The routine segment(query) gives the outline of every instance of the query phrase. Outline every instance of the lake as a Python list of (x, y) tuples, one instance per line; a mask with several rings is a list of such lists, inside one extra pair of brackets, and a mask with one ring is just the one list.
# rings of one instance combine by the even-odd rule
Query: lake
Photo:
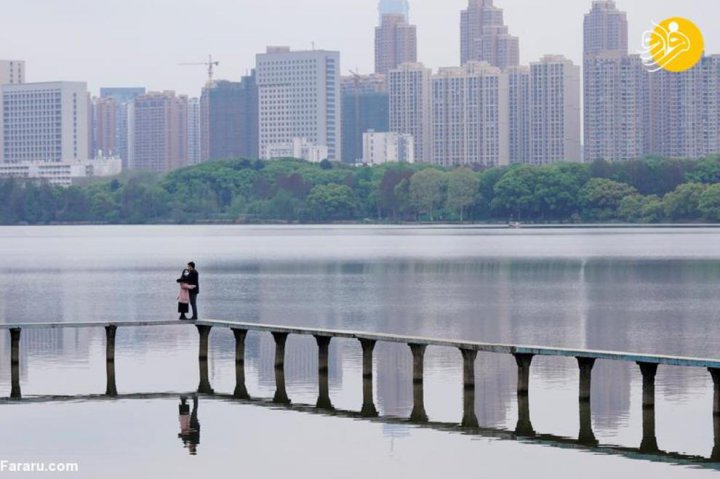
[[(150, 321), (176, 319), (177, 278), (187, 261), (194, 260), (201, 274), (200, 314), (203, 318), (492, 342), (720, 358), (720, 229), (493, 229), (466, 227), (313, 226), (309, 227), (192, 226), (53, 226), (0, 228), (0, 322)], [(200, 432), (192, 448), (179, 435), (178, 396), (198, 389), (197, 332), (190, 324), (176, 326), (118, 329), (116, 365), (119, 400), (90, 397), (105, 392), (105, 335), (103, 329), (27, 330), (22, 332), (20, 373), (23, 401), (0, 401), (0, 460), (78, 462), (81, 471), (66, 477), (225, 477), (229, 476), (306, 478), (427, 477), (464, 473), (479, 477), (699, 477), (715, 475), (719, 465), (621, 451), (638, 448), (642, 438), (642, 378), (637, 365), (598, 360), (593, 370), (591, 427), (599, 443), (613, 448), (579, 448), (562, 441), (578, 437), (578, 369), (575, 359), (536, 357), (531, 368), (529, 409), (536, 438), (514, 437), (518, 416), (515, 361), (511, 355), (480, 353), (476, 362), (475, 412), (481, 429), (471, 434), (455, 428), (463, 414), (462, 361), (459, 351), (429, 346), (425, 358), (425, 407), (432, 425), (423, 427), (405, 421), (413, 407), (412, 356), (406, 345), (379, 343), (375, 349), (374, 401), (381, 418), (368, 421), (342, 411), (359, 411), (362, 405), (362, 351), (357, 340), (334, 339), (330, 345), (329, 386), (335, 414), (317, 414), (313, 408), (318, 395), (317, 346), (312, 337), (289, 336), (284, 374), (293, 408), (269, 405), (275, 390), (273, 337), (250, 331), (246, 349), (247, 388), (254, 401), (231, 400), (235, 384), (234, 339), (230, 330), (213, 329), (210, 340), (209, 378), (217, 397), (200, 395), (197, 412)], [(704, 369), (660, 366), (656, 384), (656, 435), (660, 450), (709, 458), (714, 444), (711, 376)], [(11, 395), (10, 337), (4, 330), (0, 338), (0, 398)]]

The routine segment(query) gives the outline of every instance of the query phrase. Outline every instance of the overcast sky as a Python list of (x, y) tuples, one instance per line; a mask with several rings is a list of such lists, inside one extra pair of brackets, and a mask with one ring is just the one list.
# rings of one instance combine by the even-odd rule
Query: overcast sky
[[(253, 67), (255, 54), (264, 50), (266, 45), (288, 45), (295, 49), (311, 49), (313, 41), (317, 48), (340, 50), (343, 73), (352, 68), (368, 74), (373, 68), (373, 29), (377, 22), (377, 0), (0, 0), (0, 59), (24, 59), (27, 63), (27, 81), (75, 80), (88, 82), (89, 90), (95, 94), (101, 86), (144, 86), (152, 90), (170, 90), (197, 96), (206, 79), (206, 72), (202, 66), (177, 66), (182, 62), (203, 61), (210, 52), (221, 62), (215, 78), (236, 79)], [(579, 63), (581, 58), (583, 14), (590, 10), (591, 0), (495, 0), (495, 4), (504, 9), (506, 22), (512, 34), (520, 37), (521, 63), (529, 63), (548, 53), (564, 54)], [(411, 23), (418, 25), (418, 59), (433, 68), (459, 64), (459, 13), (468, 0), (411, 0)], [(631, 52), (638, 49), (642, 32), (652, 21), (674, 16), (685, 16), (696, 22), (704, 33), (707, 53), (720, 53), (720, 0), (617, 0), (618, 7), (629, 14)]]

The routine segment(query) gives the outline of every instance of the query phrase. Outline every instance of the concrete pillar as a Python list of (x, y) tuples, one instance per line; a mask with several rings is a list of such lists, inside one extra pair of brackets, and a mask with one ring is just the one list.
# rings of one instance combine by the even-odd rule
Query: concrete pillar
[(525, 396), (529, 394), (529, 389), (530, 367), (534, 354), (519, 354), (514, 354), (514, 355), (518, 369), (518, 373), (517, 392), (518, 396), (525, 395)]
[(11, 342), (11, 364), (19, 364), (20, 360), (20, 347), (21, 328), (10, 328)]
[(373, 352), (376, 342), (375, 340), (367, 339), (359, 339), (362, 348), (363, 354), (363, 378), (372, 377), (373, 365)]
[(643, 433), (640, 448), (640, 452), (645, 453), (655, 453), (659, 451), (655, 431), (655, 411), (654, 404), (643, 407)]
[(284, 366), (285, 348), (288, 333), (278, 332), (274, 332), (272, 333), (275, 343), (275, 372), (276, 390), (274, 395), (273, 402), (279, 404), (290, 404), (291, 402), (287, 394), (285, 382)]
[(713, 416), (720, 416), (720, 369), (709, 368), (708, 371), (710, 372), (713, 382), (714, 387), (713, 408)]
[(20, 378), (20, 368), (18, 363), (12, 363), (11, 366), (11, 390), (10, 399), (21, 399), (22, 395), (21, 393)]
[(117, 328), (117, 326), (113, 325), (109, 325), (105, 327), (106, 333), (106, 361), (110, 362), (114, 362), (115, 358), (115, 343)]
[(643, 381), (643, 398), (642, 400), (643, 408), (654, 408), (655, 402), (655, 378), (658, 366), (658, 363), (647, 363), (637, 362), (641, 370)]
[(589, 401), (581, 401), (579, 403), (580, 428), (578, 436), (578, 443), (589, 446), (597, 446), (599, 443), (594, 435), (592, 427), (591, 406)]
[(426, 349), (426, 345), (418, 344), (409, 344), (413, 358), (413, 407), (410, 418), (411, 421), (420, 423), (427, 422), (428, 418), (424, 408), (423, 374), (424, 362), (424, 354)]
[(329, 345), (332, 338), (329, 336), (315, 336), (318, 346), (319, 355), (318, 368), (318, 386), (319, 392), (316, 407), (320, 409), (326, 409), (330, 410), (334, 409), (331, 402), (329, 394), (329, 366), (328, 368)]
[(720, 415), (714, 415), (713, 418), (714, 442), (714, 446), (712, 450), (711, 456), (711, 460), (716, 462), (720, 462)]
[(464, 349), (460, 349), (463, 360), (463, 416), (461, 426), (469, 428), (477, 428), (479, 425), (475, 411), (475, 360), (477, 356), (477, 350)]
[(236, 384), (233, 396), (239, 399), (249, 399), (250, 397), (247, 391), (245, 380), (244, 357), (245, 359), (245, 341), (247, 334), (247, 330), (241, 329), (232, 329), (235, 340), (235, 344), (236, 348), (235, 353), (235, 362)]
[(200, 325), (196, 325), (199, 335), (200, 339), (199, 344), (199, 360), (208, 360), (209, 337), (212, 326)]
[(516, 435), (521, 436), (532, 437), (536, 435), (530, 419), (529, 402), (529, 398), (528, 393), (522, 394), (519, 391), (517, 396), (518, 400), (518, 419), (515, 431)]
[(378, 412), (374, 403), (373, 392), (373, 381), (372, 376), (363, 377), (363, 402), (361, 412), (361, 417), (378, 417)]
[(115, 365), (115, 361), (106, 360), (106, 390), (105, 395), (110, 397), (114, 397), (118, 395), (116, 384)]
[(593, 367), (595, 363), (595, 358), (586, 358), (578, 357), (577, 359), (579, 367), (579, 402), (590, 402), (591, 396), (591, 375)]
[(209, 367), (207, 358), (199, 358), (199, 372), (200, 380), (197, 392), (203, 394), (213, 394), (214, 392), (209, 380)]

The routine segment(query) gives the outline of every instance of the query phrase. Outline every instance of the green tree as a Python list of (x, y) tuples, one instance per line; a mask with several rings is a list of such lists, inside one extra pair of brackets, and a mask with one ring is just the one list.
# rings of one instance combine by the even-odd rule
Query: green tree
[(464, 219), (464, 213), (476, 200), (479, 190), (480, 181), (473, 171), (467, 168), (460, 168), (452, 171), (447, 175), (447, 195), (446, 206), (448, 210), (456, 212), (459, 216), (461, 223)]
[(599, 178), (593, 178), (588, 181), (580, 190), (578, 194), (582, 217), (587, 220), (596, 221), (612, 220), (618, 218), (618, 209), (623, 198), (637, 194), (637, 190), (633, 187), (627, 184), (607, 179)]
[(343, 220), (354, 219), (359, 206), (357, 199), (351, 188), (346, 185), (332, 184), (327, 185), (318, 185), (313, 188), (307, 198), (307, 205), (312, 219), (324, 221)]
[(426, 168), (412, 175), (409, 186), (410, 202), (417, 215), (424, 213), (429, 215), (431, 221), (434, 221), (438, 209), (443, 205), (445, 193), (446, 182), (444, 173), (434, 168)]
[(672, 192), (667, 194), (663, 199), (665, 216), (673, 220), (693, 220), (701, 217), (700, 208), (700, 202), (702, 195), (706, 189), (705, 185), (698, 183), (686, 183), (679, 186)]
[(707, 220), (714, 222), (720, 222), (720, 183), (708, 186), (702, 194), (700, 198), (699, 209), (703, 217)]
[(536, 167), (527, 165), (511, 167), (495, 185), (491, 205), (492, 211), (497, 217), (504, 218), (508, 217), (519, 220), (532, 218), (536, 213), (535, 186), (537, 181), (538, 171)]

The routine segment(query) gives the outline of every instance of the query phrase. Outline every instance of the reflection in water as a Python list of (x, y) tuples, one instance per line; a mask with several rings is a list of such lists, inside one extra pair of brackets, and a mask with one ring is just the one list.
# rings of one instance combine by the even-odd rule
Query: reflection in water
[(180, 396), (179, 413), (180, 432), (178, 436), (182, 441), (185, 448), (187, 448), (190, 455), (197, 455), (197, 447), (200, 442), (200, 426), (198, 418), (198, 396), (193, 394), (192, 399), (193, 405), (190, 413), (190, 407), (187, 403), (187, 396)]

